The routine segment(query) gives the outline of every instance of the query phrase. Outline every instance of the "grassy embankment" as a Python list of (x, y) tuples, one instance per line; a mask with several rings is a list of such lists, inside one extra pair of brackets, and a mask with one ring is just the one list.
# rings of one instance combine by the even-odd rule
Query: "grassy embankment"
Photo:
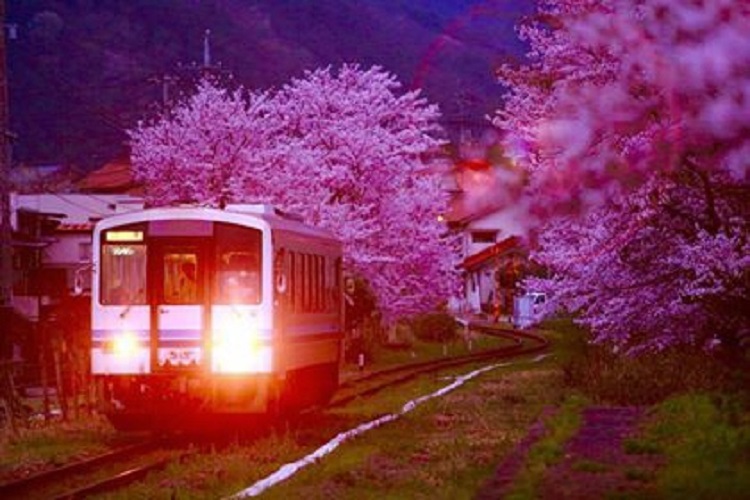
[[(266, 493), (267, 497), (358, 498), (472, 498), (547, 407), (559, 408), (546, 422), (551, 432), (534, 446), (513, 488), (518, 498), (532, 497), (546, 467), (558, 460), (565, 442), (578, 429), (580, 412), (586, 404), (622, 404), (655, 405), (641, 436), (625, 443), (630, 453), (661, 453), (669, 463), (654, 477), (641, 477), (633, 469), (632, 480), (654, 482), (665, 496), (685, 496), (685, 492), (702, 492), (705, 497), (737, 497), (737, 492), (748, 491), (750, 435), (747, 404), (737, 393), (725, 394), (732, 376), (720, 366), (709, 364), (703, 354), (684, 351), (634, 360), (613, 356), (584, 344), (582, 333), (563, 321), (546, 325), (548, 334), (555, 343), (555, 357), (538, 363), (520, 362), (490, 371), (443, 397), (431, 400), (398, 420), (356, 438)], [(467, 373), (472, 366), (416, 380), (394, 391), (333, 411), (313, 416), (305, 425), (288, 425), (251, 442), (238, 441), (235, 446), (172, 467), (119, 494), (118, 498), (217, 498), (238, 491), (316, 449), (325, 440), (380, 415), (398, 411), (405, 402), (449, 384), (452, 374)], [(445, 343), (412, 342), (408, 348), (391, 350), (375, 347), (365, 370), (373, 370), (406, 361), (417, 361), (465, 352), (468, 344), (459, 340)], [(39, 446), (19, 439), (5, 442), (17, 450)], [(473, 350), (495, 346), (494, 341), (475, 340)], [(347, 366), (345, 377), (357, 376), (357, 366)], [(597, 463), (590, 463), (586, 469), (597, 471)]]
[[(613, 354), (604, 348), (586, 345), (583, 333), (564, 320), (547, 324), (555, 338), (567, 393), (575, 395), (547, 423), (550, 433), (532, 448), (524, 468), (514, 484), (512, 498), (532, 498), (546, 468), (560, 460), (564, 438), (573, 434), (579, 422), (577, 416), (583, 408), (575, 394), (579, 394), (592, 403), (604, 405), (634, 405), (651, 407), (645, 424), (637, 436), (625, 442), (625, 452), (633, 454), (658, 454), (664, 458), (666, 465), (654, 473), (646, 469), (632, 468), (626, 471), (627, 479), (650, 484), (663, 498), (746, 498), (750, 487), (750, 395), (747, 384), (747, 373), (728, 367), (704, 352), (687, 348), (674, 348), (661, 353), (648, 354), (636, 358)], [(586, 470), (594, 473), (606, 470), (606, 466), (593, 462), (584, 464)]]

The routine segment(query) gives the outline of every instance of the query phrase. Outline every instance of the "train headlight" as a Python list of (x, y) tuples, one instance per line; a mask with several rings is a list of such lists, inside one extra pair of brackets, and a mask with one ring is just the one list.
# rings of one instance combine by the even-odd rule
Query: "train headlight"
[(269, 372), (271, 368), (271, 347), (259, 335), (256, 322), (251, 319), (233, 321), (214, 330), (212, 340), (212, 363), (214, 371), (222, 373), (246, 373)]
[(138, 349), (138, 339), (135, 333), (130, 331), (123, 331), (115, 334), (106, 344), (106, 349), (112, 353), (124, 357), (134, 355)]

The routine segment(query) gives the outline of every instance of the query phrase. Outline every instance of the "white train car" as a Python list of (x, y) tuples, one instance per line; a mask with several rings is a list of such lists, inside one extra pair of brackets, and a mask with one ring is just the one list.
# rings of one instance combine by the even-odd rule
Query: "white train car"
[(306, 225), (268, 205), (231, 205), (223, 210), (199, 207), (155, 208), (113, 216), (100, 221), (94, 229), (93, 254), (91, 369), (98, 386), (102, 409), (117, 428), (144, 428), (187, 424), (193, 416), (267, 413), (325, 403), (337, 388), (343, 331), (342, 298), (342, 244), (329, 233)]

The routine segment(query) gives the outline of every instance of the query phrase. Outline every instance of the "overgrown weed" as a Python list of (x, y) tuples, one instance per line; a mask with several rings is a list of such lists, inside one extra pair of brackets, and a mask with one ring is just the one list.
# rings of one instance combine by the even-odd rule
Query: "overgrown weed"
[(659, 452), (667, 458), (667, 464), (658, 476), (660, 488), (669, 499), (686, 496), (692, 498), (746, 498), (750, 487), (750, 414), (747, 407), (747, 401), (741, 396), (694, 393), (676, 396), (665, 401), (656, 407), (640, 437), (632, 441), (631, 450), (638, 451), (642, 450)]
[(587, 343), (586, 332), (573, 324), (570, 320), (559, 319), (544, 325), (556, 332), (556, 343), (566, 385), (580, 391), (594, 402), (603, 404), (644, 405), (655, 404), (671, 396), (691, 391), (719, 391), (735, 385), (736, 375), (719, 360), (704, 350), (689, 346), (675, 346), (659, 352), (643, 353), (635, 357), (616, 351), (608, 344), (595, 345)]

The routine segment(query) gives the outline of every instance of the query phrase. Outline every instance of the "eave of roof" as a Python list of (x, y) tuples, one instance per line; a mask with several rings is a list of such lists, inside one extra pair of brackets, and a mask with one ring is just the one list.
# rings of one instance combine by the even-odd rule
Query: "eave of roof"
[(512, 236), (487, 248), (476, 254), (469, 256), (462, 262), (461, 267), (466, 270), (472, 270), (478, 268), (484, 263), (494, 258), (505, 254), (514, 249), (517, 249), (521, 247), (520, 237)]

